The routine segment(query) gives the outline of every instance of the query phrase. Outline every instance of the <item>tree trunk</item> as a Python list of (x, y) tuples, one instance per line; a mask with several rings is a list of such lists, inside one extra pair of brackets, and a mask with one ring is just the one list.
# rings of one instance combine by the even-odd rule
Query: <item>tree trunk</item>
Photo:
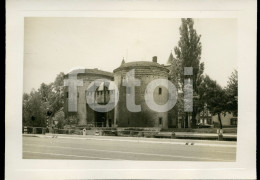
[(185, 112), (185, 121), (184, 128), (188, 128), (188, 114), (189, 113)]
[(221, 117), (219, 112), (218, 114), (218, 118), (220, 126), (220, 129), (222, 129), (222, 122)]
[(191, 126), (192, 128), (196, 128), (196, 118), (197, 112), (195, 111), (192, 112)]

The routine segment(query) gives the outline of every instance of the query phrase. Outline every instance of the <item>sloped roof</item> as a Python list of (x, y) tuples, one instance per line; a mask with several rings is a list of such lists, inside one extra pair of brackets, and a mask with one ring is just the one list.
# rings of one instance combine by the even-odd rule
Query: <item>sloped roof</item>
[(164, 65), (159, 64), (155, 62), (147, 61), (133, 61), (135, 62), (131, 62), (123, 64), (119, 67), (114, 70), (113, 72), (116, 72), (120, 70), (125, 69), (137, 67), (157, 67), (162, 69), (163, 70), (164, 70), (168, 71), (168, 69), (166, 69)]
[[(85, 69), (84, 75), (85, 74), (101, 75), (111, 77), (113, 77), (113, 73), (111, 72), (110, 72), (99, 70), (95, 68), (96, 69)], [(66, 74), (65, 77), (68, 77), (68, 74)], [(73, 69), (76, 70), (78, 69)], [(79, 73), (82, 74), (84, 73)]]

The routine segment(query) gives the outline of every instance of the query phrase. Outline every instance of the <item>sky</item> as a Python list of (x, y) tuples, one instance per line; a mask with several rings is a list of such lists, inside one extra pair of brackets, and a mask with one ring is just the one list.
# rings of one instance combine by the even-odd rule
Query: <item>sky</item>
[[(81, 18), (57, 17), (25, 17), (24, 32), (24, 76), (23, 91), (29, 93), (33, 88), (37, 90), (41, 83), (49, 83), (54, 81), (56, 76), (61, 72), (67, 73), (75, 67), (94, 68), (111, 72), (119, 66), (123, 58), (126, 62), (137, 61), (152, 61), (152, 56), (157, 56), (159, 64), (166, 64), (171, 51), (175, 57), (174, 49), (178, 44), (180, 38), (179, 29), (182, 20), (170, 18), (160, 19), (153, 18), (149, 19), (135, 18), (91, 18), (85, 17)], [(237, 23), (236, 19), (194, 19), (194, 27), (201, 36), (202, 49), (201, 62), (205, 62), (205, 69), (204, 74), (208, 75), (219, 83), (223, 87), (227, 85), (228, 78), (237, 66)]]

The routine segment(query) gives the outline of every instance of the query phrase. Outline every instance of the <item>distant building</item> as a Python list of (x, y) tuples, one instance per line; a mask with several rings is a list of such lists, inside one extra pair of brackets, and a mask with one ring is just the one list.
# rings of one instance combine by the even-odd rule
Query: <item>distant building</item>
[[(222, 125), (225, 126), (237, 126), (237, 118), (235, 115), (234, 117), (232, 113), (226, 113), (225, 117), (222, 113), (221, 115), (220, 118), (221, 116)], [(218, 116), (216, 115), (214, 116), (212, 116), (212, 124), (219, 124)]]
[(203, 110), (200, 112), (199, 117), (197, 123), (199, 123), (207, 125), (212, 125), (212, 116), (208, 109), (207, 110), (206, 105)]
[[(218, 115), (212, 115), (207, 108), (204, 108), (204, 110), (200, 112), (199, 118), (197, 118), (197, 123), (200, 123), (206, 125), (210, 125), (219, 126), (219, 122)], [(237, 117), (233, 116), (233, 114), (231, 113), (226, 113), (225, 115), (221, 113), (220, 118), (221, 116), (221, 121), (223, 126), (237, 126)]]

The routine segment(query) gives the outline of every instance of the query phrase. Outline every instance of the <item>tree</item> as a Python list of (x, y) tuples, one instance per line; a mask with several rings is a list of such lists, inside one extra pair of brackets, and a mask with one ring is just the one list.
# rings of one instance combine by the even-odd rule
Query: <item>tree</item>
[(29, 93), (31, 94), (24, 93), (23, 98), (23, 125), (32, 126), (36, 126), (45, 127), (46, 125), (47, 113), (47, 109), (52, 112), (51, 116), (54, 116), (64, 105), (64, 92), (63, 79), (64, 73), (59, 73), (61, 74), (58, 74), (54, 82), (49, 84), (42, 83), (38, 90), (36, 92), (34, 89)]
[(201, 89), (205, 89), (201, 91), (203, 91), (202, 102), (206, 104), (207, 109), (209, 110), (212, 115), (218, 115), (219, 125), (220, 123), (220, 129), (222, 129), (222, 126), (221, 113), (225, 115), (226, 111), (226, 107), (227, 97), (224, 90), (217, 82), (213, 80), (208, 76), (206, 75), (200, 87)]
[[(204, 68), (204, 63), (200, 63), (201, 57), (201, 50), (202, 48), (200, 40), (201, 36), (202, 35), (198, 35), (196, 31), (193, 27), (194, 23), (193, 19), (189, 18), (185, 19), (183, 17), (182, 22), (182, 24), (179, 30), (180, 30), (180, 39), (178, 43), (178, 45), (174, 50), (175, 52), (178, 65), (178, 80), (180, 84), (180, 88), (183, 93), (184, 85), (184, 79), (187, 78), (191, 78), (193, 81), (193, 91), (194, 95), (199, 95), (198, 86), (201, 84), (203, 76)], [(197, 101), (193, 103), (192, 120), (192, 127), (196, 127), (196, 116), (199, 111), (203, 107), (200, 107), (199, 100), (198, 98), (198, 101)], [(187, 67), (192, 67), (193, 69), (193, 75), (187, 76), (184, 75), (184, 68)], [(186, 112), (186, 116), (187, 118), (187, 114)]]
[(24, 125), (31, 126), (40, 127), (44, 127), (46, 122), (45, 121), (45, 109), (42, 103), (41, 98), (41, 94), (38, 92), (33, 90), (29, 95), (25, 93), (23, 96), (23, 119)]
[(225, 86), (225, 90), (227, 97), (228, 100), (227, 101), (226, 108), (227, 112), (231, 113), (235, 116), (237, 116), (238, 106), (238, 74), (237, 70), (234, 70), (229, 78), (228, 84), (226, 88)]
[(51, 95), (48, 100), (49, 100), (50, 106), (53, 112), (53, 115), (60, 110), (60, 108), (64, 107), (64, 73), (62, 72), (59, 74), (58, 74), (53, 83), (51, 83), (52, 88), (52, 92)]
[(64, 110), (63, 112), (63, 108), (64, 107), (60, 108), (60, 110), (56, 112), (53, 118), (54, 121), (58, 121), (57, 126), (59, 129), (62, 129), (66, 123), (65, 119)]

